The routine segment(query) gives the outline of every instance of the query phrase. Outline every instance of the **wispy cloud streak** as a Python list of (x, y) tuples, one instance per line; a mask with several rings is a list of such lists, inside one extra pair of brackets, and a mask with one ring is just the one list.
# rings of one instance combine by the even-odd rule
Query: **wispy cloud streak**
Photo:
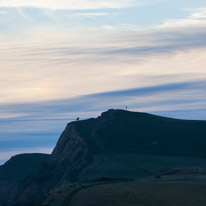
[[(5, 114), (0, 119), (0, 153), (2, 162), (7, 159), (12, 155), (19, 153), (17, 148), (21, 148), (20, 152), (47, 152), (48, 149), (39, 150), (39, 148), (53, 148), (55, 145), (61, 133), (68, 122), (75, 121), (76, 117), (83, 119), (91, 117), (97, 117), (101, 112), (111, 108), (124, 109), (126, 105), (130, 110), (134, 111), (149, 112), (155, 114), (178, 118), (185, 119), (201, 119), (206, 120), (206, 98), (204, 94), (206, 87), (205, 78), (199, 81), (181, 82), (144, 87), (108, 92), (87, 95), (74, 98), (51, 101), (44, 101), (32, 103), (6, 104), (0, 104), (0, 112)], [(15, 115), (12, 118), (9, 114)]]
[(61, 9), (66, 10), (64, 9), (75, 10), (95, 9), (110, 8), (120, 8), (129, 7), (142, 4), (141, 1), (131, 0), (94, 0), (96, 1), (90, 0), (68, 0), (70, 1), (61, 0), (55, 1), (57, 0), (43, 0), (45, 1), (39, 0), (25, 0), (27, 1), (21, 0), (1, 0), (0, 3), (0, 7), (27, 7), (44, 8), (57, 10), (55, 9)]

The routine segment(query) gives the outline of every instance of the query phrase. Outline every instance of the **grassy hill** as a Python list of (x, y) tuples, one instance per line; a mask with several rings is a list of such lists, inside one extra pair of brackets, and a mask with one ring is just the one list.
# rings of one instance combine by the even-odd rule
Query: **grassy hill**
[(8, 201), (11, 199), (10, 195), (17, 187), (22, 181), (27, 179), (30, 176), (34, 175), (38, 170), (43, 163), (47, 160), (50, 155), (46, 154), (41, 154), (36, 153), (32, 154), (22, 154), (11, 157), (11, 159), (7, 161), (4, 165), (0, 166), (0, 206), (6, 206), (8, 205)]
[(169, 175), (148, 178), (139, 180), (115, 179), (106, 179), (90, 182), (85, 182), (73, 184), (65, 184), (53, 191), (47, 199), (42, 205), (43, 206), (117, 206), (195, 206), (205, 206), (206, 200), (205, 192), (206, 186), (206, 169), (199, 172), (193, 168), (188, 170), (186, 169), (179, 170), (180, 173), (176, 173), (172, 175), (172, 171)]
[(149, 181), (145, 180), (140, 181), (128, 182), (112, 183), (104, 184), (86, 188), (78, 192), (73, 198), (69, 204), (62, 204), (62, 206), (120, 206), (195, 206), (204, 206), (206, 202), (206, 199), (204, 191), (206, 190), (206, 180), (202, 183), (197, 183), (194, 181), (172, 181), (166, 180), (162, 181), (158, 180), (159, 181), (151, 180)]
[[(79, 189), (78, 184), (82, 185), (85, 181), (90, 182), (96, 179), (103, 178), (121, 179), (122, 178), (130, 178), (135, 180), (158, 174), (162, 171), (177, 168), (206, 167), (206, 121), (181, 120), (157, 116), (145, 113), (133, 112), (122, 110), (110, 110), (102, 113), (99, 117), (86, 120), (73, 122), (69, 123), (63, 132), (54, 150), (49, 158), (41, 167), (38, 172), (21, 184), (11, 195), (10, 202), (19, 206), (35, 206), (43, 202), (43, 201), (51, 191), (69, 182), (68, 184), (77, 183), (77, 192)], [(62, 191), (61, 193), (66, 199), (67, 192)], [(125, 184), (125, 189), (130, 186)], [(108, 198), (112, 204), (113, 200)], [(162, 186), (165, 189), (167, 184)], [(181, 180), (177, 185), (181, 185)], [(160, 192), (165, 190), (160, 188)], [(174, 193), (177, 190), (173, 189)], [(76, 193), (76, 190), (72, 191)]]
[(105, 152), (128, 152), (161, 154), (174, 155), (201, 156), (206, 157), (206, 152), (205, 148), (206, 142), (206, 121), (181, 120), (162, 117), (144, 113), (130, 112), (123, 110), (109, 110), (101, 115), (99, 118), (76, 122), (76, 124), (81, 135), (88, 143), (91, 149), (94, 153)]
[(79, 172), (78, 171), (76, 177), (77, 181), (89, 181), (97, 179), (102, 177), (115, 178), (125, 178), (138, 179), (146, 177), (151, 176), (165, 170), (169, 170), (175, 168), (179, 168), (186, 167), (184, 168), (197, 167), (206, 167), (206, 159), (204, 158), (181, 156), (164, 155), (144, 154), (129, 153), (123, 152), (125, 153), (110, 153), (109, 156), (102, 153), (94, 156), (93, 160), (88, 166), (84, 168)]
[(4, 164), (5, 165), (0, 166), (0, 181), (19, 181), (24, 179), (25, 177), (33, 175), (38, 169), (40, 165), (48, 159), (49, 155), (47, 154), (41, 154), (35, 153), (37, 154), (22, 154), (11, 157), (11, 159)]

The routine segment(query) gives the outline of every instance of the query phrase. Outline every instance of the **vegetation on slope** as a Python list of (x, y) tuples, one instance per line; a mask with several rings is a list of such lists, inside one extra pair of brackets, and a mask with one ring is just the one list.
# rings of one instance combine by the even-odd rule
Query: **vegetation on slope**
[(91, 150), (96, 153), (104, 151), (113, 152), (126, 152), (149, 153), (158, 154), (177, 155), (200, 156), (206, 157), (206, 152), (205, 148), (206, 142), (206, 121), (181, 120), (161, 117), (144, 113), (130, 112), (122, 110), (110, 110), (102, 114), (100, 118), (81, 121), (76, 123), (81, 134), (81, 136), (85, 138), (89, 145)]
[(38, 169), (40, 165), (48, 159), (49, 155), (47, 154), (41, 154), (35, 153), (37, 154), (22, 154), (11, 157), (11, 159), (4, 164), (5, 165), (0, 166), (0, 181), (8, 181), (21, 180), (28, 176), (33, 175)]

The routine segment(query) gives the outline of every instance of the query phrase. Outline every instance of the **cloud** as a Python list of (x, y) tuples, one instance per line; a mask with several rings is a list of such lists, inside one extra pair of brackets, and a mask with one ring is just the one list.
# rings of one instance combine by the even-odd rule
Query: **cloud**
[(80, 17), (90, 17), (88, 18), (95, 17), (101, 17), (113, 15), (117, 15), (117, 13), (102, 12), (83, 12), (79, 13), (76, 13), (71, 16)]
[(96, 9), (113, 8), (115, 9), (128, 7), (142, 5), (141, 1), (131, 0), (67, 0), (69, 1), (63, 0), (25, 0), (0, 0), (0, 7), (26, 7), (43, 8), (55, 10), (61, 9), (64, 10), (81, 10)]
[[(95, 115), (104, 110), (114, 106), (114, 107), (123, 108), (126, 102), (135, 109), (141, 108), (145, 110), (149, 107), (154, 106), (160, 106), (160, 108), (164, 105), (172, 105), (176, 108), (180, 104), (188, 105), (181, 111), (190, 109), (191, 103), (195, 103), (202, 104), (204, 109), (206, 109), (205, 103), (206, 97), (202, 95), (206, 87), (205, 79), (197, 81), (181, 82), (163, 84), (144, 87), (134, 88), (130, 89), (99, 93), (81, 96), (74, 98), (65, 99), (59, 100), (45, 101), (33, 103), (28, 103), (10, 104), (0, 105), (0, 109), (8, 113), (15, 114), (22, 114), (22, 116), (14, 117), (8, 117), (1, 120), (1, 123), (6, 122), (8, 123), (14, 121), (23, 122), (24, 125), (27, 120), (31, 125), (37, 122), (40, 130), (40, 128), (48, 129), (48, 127), (43, 126), (41, 127), (42, 122), (64, 120), (70, 121), (75, 120), (77, 115), (81, 115), (83, 119), (94, 115)], [(148, 112), (153, 112), (157, 110), (150, 109)], [(13, 131), (8, 128), (3, 130)], [(158, 111), (164, 111), (164, 108), (163, 108)], [(28, 130), (29, 133), (34, 130)], [(195, 109), (199, 109), (197, 105)], [(151, 99), (154, 101), (147, 101)], [(136, 106), (133, 105), (135, 101)], [(14, 132), (18, 132), (15, 129)], [(52, 124), (51, 128), (54, 126)], [(28, 124), (26, 127), (28, 128)]]
[(194, 19), (190, 18), (192, 19), (170, 19), (166, 20), (163, 24), (155, 26), (155, 27), (160, 28), (177, 28), (175, 29), (179, 28), (192, 27), (192, 26), (195, 27), (205, 26), (206, 25), (206, 21), (205, 21), (198, 19)]
[(191, 12), (191, 14), (189, 16), (190, 19), (205, 19), (206, 17), (206, 8), (202, 7), (203, 8), (191, 9), (184, 9), (187, 11)]
[(0, 10), (0, 14), (5, 15), (7, 14), (7, 11), (3, 10)]
[[(44, 101), (55, 99), (70, 98), (76, 96), (115, 90), (139, 87), (150, 86), (156, 84), (163, 84), (167, 82), (188, 81), (192, 79), (197, 80), (206, 76), (205, 63), (206, 54), (205, 49), (206, 45), (205, 32), (205, 28), (192, 29), (189, 27), (183, 30), (171, 29), (154, 29), (149, 31), (115, 32), (106, 31), (102, 33), (85, 32), (83, 37), (81, 32), (72, 34), (67, 31), (59, 35), (54, 33), (50, 30), (46, 31), (47, 36), (42, 36), (38, 34), (37, 37), (31, 40), (20, 40), (19, 42), (1, 43), (0, 52), (1, 59), (0, 80), (0, 89), (1, 103)], [(156, 80), (156, 76), (162, 76), (167, 77)], [(176, 78), (169, 78), (174, 74)], [(109, 27), (106, 29), (113, 29)]]
[(187, 16), (187, 18), (180, 19), (182, 18), (176, 19), (166, 19), (163, 24), (161, 24), (154, 26), (154, 28), (171, 29), (171, 28), (175, 29), (193, 27), (193, 29), (197, 28), (204, 27), (206, 26), (206, 8), (202, 7), (201, 8), (191, 9), (184, 9), (182, 10), (187, 11), (191, 13)]

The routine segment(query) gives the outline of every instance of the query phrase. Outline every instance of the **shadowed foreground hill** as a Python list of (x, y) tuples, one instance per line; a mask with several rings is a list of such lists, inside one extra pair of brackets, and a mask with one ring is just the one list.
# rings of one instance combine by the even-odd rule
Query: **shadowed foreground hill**
[(35, 153), (37, 154), (22, 154), (11, 157), (11, 159), (4, 164), (5, 165), (0, 166), (0, 206), (7, 195), (12, 191), (13, 191), (16, 186), (22, 181), (29, 176), (34, 175), (37, 171), (41, 164), (47, 160), (49, 156), (50, 155), (45, 154), (41, 154)]
[(173, 177), (163, 177), (159, 179), (145, 179), (133, 181), (125, 180), (116, 180), (94, 182), (90, 182), (67, 186), (65, 185), (60, 188), (56, 189), (47, 199), (42, 206), (107, 206), (205, 206), (206, 200), (205, 189), (206, 191), (206, 183), (205, 174), (203, 175), (197, 176), (197, 174), (190, 174), (183, 177), (177, 175)]
[(46, 161), (50, 155), (46, 154), (35, 153), (33, 154), (22, 154), (11, 157), (11, 159), (4, 164), (5, 165), (0, 166), (0, 181), (6, 180), (11, 181), (11, 180), (15, 181), (19, 181), (23, 180), (26, 177), (34, 174), (42, 163)]
[(121, 110), (110, 110), (103, 113), (100, 117), (86, 120), (69, 123), (60, 138), (51, 156), (41, 167), (38, 173), (24, 181), (9, 198), (10, 205), (27, 206), (36, 206), (43, 201), (50, 191), (66, 182), (76, 182), (95, 179), (100, 177), (125, 178), (130, 177), (135, 178), (140, 178), (154, 174), (163, 169), (171, 169), (177, 167), (191, 167), (205, 164), (206, 152), (205, 148), (206, 144), (206, 121), (196, 121), (180, 120), (162, 117), (144, 113), (132, 112)]

